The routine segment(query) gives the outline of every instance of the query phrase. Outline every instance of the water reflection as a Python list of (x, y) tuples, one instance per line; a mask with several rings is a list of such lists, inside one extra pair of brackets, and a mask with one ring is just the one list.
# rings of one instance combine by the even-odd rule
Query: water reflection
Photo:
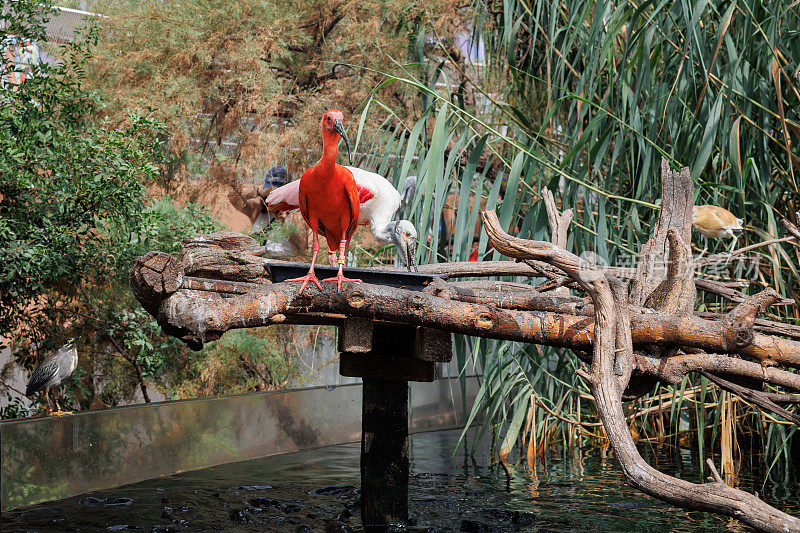
[[(140, 483), (7, 513), (2, 518), (2, 531), (107, 530), (139, 529), (146, 531), (322, 531), (345, 524), (354, 529), (359, 529), (359, 444), (348, 444), (220, 466)], [(627, 531), (748, 531), (736, 521), (703, 513), (680, 510), (647, 497), (624, 485), (614, 457), (602, 457), (599, 450), (584, 450), (570, 458), (565, 454), (549, 453), (544, 468), (539, 461), (535, 474), (520, 465), (509, 470), (509, 478), (501, 467), (487, 465), (488, 448), (484, 442), (471, 455), (462, 448), (454, 454), (459, 431), (446, 431), (411, 436), (412, 469), (410, 493), (411, 531)], [(762, 492), (767, 500), (790, 513), (800, 514), (800, 490), (795, 478), (763, 487), (745, 472), (740, 477), (740, 489)], [(662, 450), (646, 458), (659, 468), (693, 482), (701, 479), (696, 456)]]

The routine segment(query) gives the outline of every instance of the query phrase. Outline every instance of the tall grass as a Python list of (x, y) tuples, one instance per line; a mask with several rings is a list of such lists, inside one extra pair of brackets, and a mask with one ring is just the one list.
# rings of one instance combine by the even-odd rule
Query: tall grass
[[(537, 200), (543, 186), (556, 191), (564, 205), (577, 211), (567, 247), (578, 253), (589, 251), (610, 264), (631, 265), (642, 243), (648, 238), (660, 198), (659, 161), (665, 156), (674, 167), (689, 166), (696, 188), (696, 203), (719, 204), (745, 220), (742, 246), (779, 233), (779, 219), (797, 211), (800, 162), (800, 88), (795, 76), (800, 58), (800, 7), (797, 2), (647, 2), (500, 0), (472, 4), (472, 40), (484, 42), (489, 53), (482, 67), (450, 60), (442, 45), (439, 64), (416, 57), (387, 74), (385, 84), (401, 84), (418, 92), (419, 120), (406, 126), (388, 104), (376, 96), (365, 103), (356, 134), (359, 151), (375, 154), (360, 163), (389, 177), (398, 187), (408, 175), (417, 175), (417, 193), (409, 211), (421, 234), (420, 262), (465, 260), (476, 246), (479, 259), (497, 259), (484, 234), (474, 235), (479, 208), (497, 208), (502, 225), (524, 238), (549, 238), (544, 207)], [(606, 442), (584, 383), (575, 376), (575, 357), (556, 349), (461, 337), (456, 355), (463, 368), (472, 365), (482, 377), (479, 398), (472, 413), (497, 435), (502, 454), (520, 446), (529, 458), (554, 443), (569, 446)], [(701, 376), (689, 376), (678, 387), (659, 385), (648, 395), (628, 405), (632, 432), (644, 441), (695, 446), (700, 454), (743, 448), (763, 451), (758, 460), (773, 473), (789, 467), (795, 429), (735, 398), (727, 399)], [(790, 297), (797, 286), (798, 251), (793, 244), (781, 243), (761, 249), (750, 290), (771, 286)], [(451, 236), (443, 232), (443, 211), (449, 195), (458, 200)], [(362, 136), (364, 121), (378, 110), (385, 120), (376, 137)], [(699, 309), (725, 310), (725, 301), (700, 295)], [(778, 312), (784, 320), (798, 320), (796, 307)], [(430, 27), (427, 38), (446, 44)], [(697, 234), (694, 245), (698, 252), (705, 244)], [(706, 273), (729, 276), (742, 272)], [(711, 251), (725, 244), (709, 243)]]

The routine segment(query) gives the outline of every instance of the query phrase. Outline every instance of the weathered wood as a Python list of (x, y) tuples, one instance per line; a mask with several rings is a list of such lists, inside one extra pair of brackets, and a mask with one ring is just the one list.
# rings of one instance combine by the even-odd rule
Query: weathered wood
[(134, 295), (147, 311), (154, 315), (157, 311), (162, 300), (178, 290), (182, 285), (184, 274), (180, 264), (171, 255), (161, 252), (150, 252), (145, 255), (135, 259), (129, 278), (129, 285)]
[[(416, 326), (422, 323), (441, 330), (487, 337), (587, 350), (593, 342), (594, 320), (590, 317), (573, 315), (567, 308), (563, 312), (523, 311), (497, 308), (493, 306), (447, 300), (427, 294), (366, 284), (343, 286), (341, 294), (326, 283), (321, 292), (314, 287), (299, 295), (299, 283), (266, 285), (264, 290), (221, 300), (203, 300), (179, 291), (162, 300), (156, 317), (161, 327), (167, 327), (192, 348), (199, 349), (205, 342), (219, 338), (227, 329), (264, 326), (275, 323), (274, 317), (305, 312), (337, 313)], [(684, 346), (711, 352), (736, 353), (759, 361), (800, 367), (800, 342), (754, 332), (752, 343), (745, 347), (729, 346), (726, 325), (720, 320), (708, 321), (689, 314), (665, 315), (655, 312), (632, 315), (631, 324), (634, 345)]]
[(743, 347), (748, 345), (752, 342), (754, 334), (754, 321), (757, 316), (762, 313), (770, 306), (780, 299), (780, 295), (773, 288), (769, 288), (744, 301), (726, 315), (726, 321), (728, 331), (727, 344), (732, 343), (739, 347)]
[(373, 321), (365, 318), (346, 318), (339, 329), (338, 344), (338, 349), (340, 352), (363, 353), (367, 353), (372, 350), (373, 338)]
[(707, 371), (726, 376), (736, 376), (764, 382), (796, 391), (800, 391), (800, 374), (794, 373), (771, 366), (766, 366), (759, 363), (714, 353), (692, 353), (672, 355), (665, 357), (654, 357), (642, 354), (635, 354), (635, 367), (637, 371), (646, 376), (651, 376), (664, 383), (678, 385), (689, 373)]
[(263, 257), (264, 250), (256, 241), (249, 237), (238, 233), (230, 232), (219, 232), (213, 234), (200, 236), (184, 240), (184, 246), (181, 252), (180, 259), (185, 274), (189, 276), (241, 282), (249, 282), (264, 283), (268, 282), (269, 278), (263, 267), (265, 261)]
[[(439, 275), (444, 279), (476, 277), (524, 276), (529, 277), (543, 277), (545, 273), (571, 281), (563, 276), (556, 273), (550, 266), (540, 262), (537, 266), (542, 265), (548, 269), (543, 273), (541, 268), (534, 268), (525, 262), (505, 261), (487, 261), (483, 262), (456, 262), (419, 265), (419, 271)], [(735, 289), (731, 283), (698, 277), (694, 278), (696, 289), (712, 294), (718, 295), (737, 303), (747, 299), (747, 295)], [(607, 274), (627, 280), (634, 280), (636, 273), (635, 269), (623, 267), (608, 267), (603, 270)], [(794, 299), (783, 299), (775, 305), (795, 305)], [(378, 269), (391, 269), (391, 267), (374, 267)]]
[(265, 249), (257, 243), (254, 239), (241, 233), (226, 231), (217, 232), (188, 238), (183, 240), (184, 250), (204, 249), (210, 247), (214, 247), (227, 252), (247, 253), (253, 255), (263, 255)]
[(193, 290), (219, 293), (225, 295), (236, 295), (245, 294), (263, 288), (263, 284), (222, 280), (184, 276), (182, 288)]
[(627, 383), (620, 383), (619, 358), (634, 359), (631, 329), (626, 323), (629, 307), (624, 291), (613, 291), (609, 280), (602, 272), (586, 268), (578, 257), (548, 243), (519, 239), (506, 234), (501, 227), (494, 211), (482, 213), (484, 224), (491, 244), (500, 252), (515, 258), (532, 258), (548, 262), (564, 271), (588, 292), (594, 303), (596, 327), (590, 373), (580, 370), (579, 374), (587, 380), (607, 436), (628, 483), (645, 493), (662, 500), (685, 508), (714, 511), (740, 520), (762, 531), (800, 531), (800, 520), (776, 509), (751, 494), (727, 486), (719, 481), (698, 485), (661, 473), (646, 463), (639, 453), (628, 426), (622, 404), (622, 395)]
[(375, 379), (365, 379), (363, 386), (361, 457), (361, 489), (362, 521), (366, 531), (382, 530), (389, 525), (404, 526), (408, 519), (408, 486), (409, 464), (408, 435), (408, 384), (404, 381), (390, 381)]
[[(365, 283), (377, 284), (411, 290), (421, 291), (439, 277), (434, 275), (400, 270), (385, 270), (377, 271), (371, 268), (359, 267), (345, 267), (343, 273), (345, 277), (359, 279)], [(301, 277), (307, 273), (309, 268), (308, 264), (269, 260), (262, 265), (273, 283), (277, 283)], [(334, 267), (316, 264), (315, 273), (319, 279), (334, 277), (338, 271), (338, 267)]]
[(449, 283), (432, 286), (429, 292), (437, 297), (464, 302), (483, 304), (489, 305), (504, 309), (530, 310), (564, 312), (568, 310), (577, 315), (588, 315), (592, 313), (586, 309), (587, 305), (591, 308), (591, 302), (584, 298), (550, 293), (541, 293), (531, 286), (525, 286), (528, 290), (521, 290), (517, 288), (513, 290), (504, 290), (508, 284), (501, 282), (486, 282), (490, 284), (497, 284), (496, 290), (488, 289), (477, 289), (465, 288), (455, 283)]
[(403, 381), (432, 382), (434, 378), (434, 366), (432, 362), (409, 357), (393, 356), (372, 353), (368, 354), (357, 354), (342, 352), (340, 356), (339, 372), (342, 376), (389, 381)]
[(643, 306), (650, 295), (667, 277), (667, 266), (669, 262), (669, 249), (671, 245), (668, 239), (668, 233), (670, 229), (676, 230), (678, 236), (683, 243), (691, 243), (692, 212), (694, 203), (693, 184), (688, 167), (679, 172), (671, 170), (666, 159), (661, 160), (662, 201), (658, 219), (654, 226), (651, 238), (641, 247), (630, 298), (632, 304)]
[(416, 331), (415, 345), (413, 357), (424, 361), (439, 362), (449, 362), (452, 358), (452, 334), (449, 332), (427, 327), (419, 326)]
[(800, 427), (800, 416), (785, 409), (779, 406), (767, 395), (760, 391), (756, 391), (726, 380), (720, 377), (704, 371), (700, 373), (719, 387), (729, 391), (761, 407), (782, 417)]
[(569, 227), (574, 215), (572, 209), (568, 209), (562, 212), (558, 211), (553, 194), (550, 190), (545, 188), (541, 190), (548, 217), (548, 221), (551, 231), (551, 243), (562, 248), (567, 249), (568, 233)]
[(666, 276), (647, 297), (644, 307), (654, 309), (669, 314), (674, 314), (680, 312), (691, 312), (694, 308), (694, 304), (696, 297), (696, 291), (693, 276), (693, 270), (691, 246), (681, 238), (677, 230), (669, 228), (667, 232), (668, 252), (668, 260)]

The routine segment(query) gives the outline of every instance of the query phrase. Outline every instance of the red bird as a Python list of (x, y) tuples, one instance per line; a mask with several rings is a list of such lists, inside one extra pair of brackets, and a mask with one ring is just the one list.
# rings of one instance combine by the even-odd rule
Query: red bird
[(321, 286), (314, 270), (319, 249), (318, 233), (325, 236), (332, 255), (337, 246), (339, 250), (339, 268), (337, 276), (321, 281), (338, 281), (337, 290), (341, 291), (341, 285), (343, 281), (360, 282), (360, 279), (351, 279), (343, 277), (343, 267), (346, 263), (346, 250), (350, 240), (358, 225), (360, 203), (358, 190), (352, 172), (343, 166), (336, 163), (339, 138), (343, 136), (350, 156), (350, 145), (343, 126), (343, 112), (333, 109), (325, 113), (322, 120), (323, 154), (318, 163), (305, 171), (300, 180), (299, 191), (299, 209), (306, 222), (313, 231), (313, 254), (310, 270), (305, 276), (287, 281), (303, 281), (300, 292), (302, 293), (309, 281), (313, 281), (321, 291)]

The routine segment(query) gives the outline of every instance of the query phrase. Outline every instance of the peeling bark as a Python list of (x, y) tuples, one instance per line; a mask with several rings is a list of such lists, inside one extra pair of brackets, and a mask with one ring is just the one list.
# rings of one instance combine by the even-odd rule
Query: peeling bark
[[(688, 167), (679, 172), (671, 170), (665, 158), (661, 161), (662, 200), (660, 212), (651, 237), (641, 248), (630, 299), (633, 304), (644, 305), (648, 297), (667, 277), (667, 266), (672, 263), (670, 259), (671, 250), (679, 246), (679, 242), (691, 243), (692, 212), (694, 199), (693, 184)], [(672, 242), (667, 238), (671, 228), (680, 241)]]
[[(573, 299), (553, 296), (528, 297), (526, 303), (531, 310), (503, 309), (492, 303), (471, 303), (423, 293), (369, 284), (345, 285), (339, 294), (331, 284), (324, 284), (322, 292), (314, 287), (299, 296), (299, 284), (258, 285), (259, 289), (231, 298), (220, 298), (212, 293), (185, 289), (175, 292), (162, 300), (154, 314), (162, 327), (194, 348), (220, 337), (227, 329), (262, 326), (283, 322), (287, 315), (310, 313), (331, 313), (433, 327), (464, 334), (586, 350), (592, 346), (595, 327), (592, 317), (574, 313), (585, 303)], [(731, 341), (729, 325), (723, 321), (710, 321), (686, 314), (670, 316), (655, 312), (632, 314), (631, 328), (634, 345), (681, 346), (712, 352), (735, 353), (761, 362), (800, 367), (800, 342), (753, 332), (751, 344), (739, 345)], [(163, 261), (156, 251), (136, 260), (134, 270), (147, 269), (151, 260)], [(152, 284), (159, 286), (175, 282), (153, 280)], [(137, 287), (136, 293), (146, 292), (146, 287)]]

